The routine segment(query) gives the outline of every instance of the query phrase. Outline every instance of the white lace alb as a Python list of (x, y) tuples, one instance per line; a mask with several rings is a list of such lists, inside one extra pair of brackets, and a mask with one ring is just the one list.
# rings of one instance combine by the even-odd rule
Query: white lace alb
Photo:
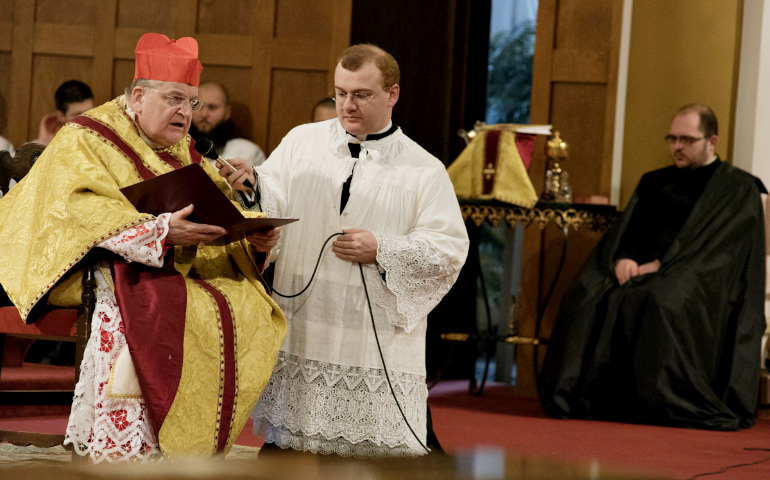
[[(106, 461), (110, 462), (152, 460), (163, 459), (157, 441), (149, 423), (143, 399), (139, 397), (117, 398), (109, 395), (107, 388), (114, 365), (122, 349), (127, 347), (123, 322), (114, 294), (101, 272), (109, 272), (109, 268), (99, 268), (95, 275), (98, 282), (96, 307), (92, 321), (91, 332), (82, 361), (80, 379), (76, 387), (64, 444), (72, 444), (76, 452), (81, 455), (89, 454), (95, 463)], [(164, 249), (163, 240), (167, 234), (170, 217), (168, 213), (134, 228), (125, 231), (103, 242), (99, 246), (110, 250), (126, 259), (157, 267), (162, 266)]]
[[(288, 329), (274, 375), (254, 411), (257, 434), (282, 447), (344, 455), (368, 456), (421, 454), (423, 450), (404, 423), (387, 387), (375, 335), (374, 322), (385, 362), (410, 424), (424, 441), (426, 428), (425, 339), (428, 313), (454, 282), (467, 254), (468, 238), (454, 191), (443, 164), (398, 130), (382, 139), (362, 142), (358, 160), (351, 157), (348, 142), (353, 141), (336, 120), (295, 127), (257, 170), (264, 199), (263, 210), (272, 215), (301, 219), (283, 228), (275, 268), (275, 289), (290, 294), (302, 290), (313, 274), (322, 245), (331, 235), (350, 229), (363, 229), (375, 234), (380, 245), (377, 259), (386, 272), (387, 285), (375, 265), (365, 265), (364, 272), (372, 308), (368, 306), (358, 265), (336, 257), (329, 246), (323, 252), (313, 284), (298, 298), (276, 298), (286, 317)], [(343, 186), (353, 169), (349, 200), (341, 212)], [(358, 379), (369, 377), (382, 380), (378, 387)]]
[[(404, 422), (392, 396), (383, 370), (344, 366), (304, 359), (281, 351), (274, 372), (253, 413), (255, 434), (280, 447), (325, 454), (334, 453), (344, 456), (371, 457), (386, 456), (417, 456), (425, 453)], [(411, 426), (424, 444), (427, 432), (426, 407), (428, 393), (424, 376), (389, 371), (390, 379), (401, 407)]]
[(81, 366), (80, 379), (76, 387), (64, 444), (72, 444), (76, 452), (81, 455), (89, 454), (95, 463), (145, 460), (162, 458), (157, 441), (148, 420), (143, 398), (111, 398), (106, 391), (112, 369), (120, 351), (127, 346), (122, 319), (113, 293), (102, 276), (101, 269), (96, 274), (98, 285), (96, 307), (92, 322), (92, 328)]

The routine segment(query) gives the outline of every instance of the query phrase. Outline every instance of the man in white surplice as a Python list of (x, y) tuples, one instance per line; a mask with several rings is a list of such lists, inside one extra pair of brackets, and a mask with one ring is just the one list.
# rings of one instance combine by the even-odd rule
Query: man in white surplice
[[(392, 109), (399, 97), (399, 69), (392, 56), (373, 45), (356, 45), (344, 51), (335, 69), (335, 98), (338, 118), (297, 127), (290, 132), (262, 166), (256, 168), (262, 209), (271, 216), (297, 217), (301, 220), (284, 228), (282, 238), (270, 257), (275, 261), (275, 289), (284, 295), (298, 293), (310, 280), (323, 243), (332, 233), (343, 232), (323, 254), (315, 280), (306, 292), (292, 299), (276, 297), (286, 316), (289, 329), (271, 379), (253, 413), (255, 434), (264, 438), (268, 447), (363, 457), (425, 454), (403, 420), (389, 389), (375, 339), (358, 263), (362, 264), (384, 360), (399, 403), (421, 443), (426, 444), (426, 404), (425, 337), (428, 314), (453, 285), (466, 258), (469, 242), (454, 191), (443, 164), (405, 135), (391, 120)], [(241, 162), (235, 162), (238, 172), (223, 168), (220, 173), (233, 179), (252, 176)]]

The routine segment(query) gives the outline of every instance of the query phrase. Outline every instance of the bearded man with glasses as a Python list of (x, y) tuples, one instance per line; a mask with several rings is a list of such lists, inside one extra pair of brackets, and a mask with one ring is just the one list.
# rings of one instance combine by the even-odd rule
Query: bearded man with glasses
[[(308, 291), (294, 298), (275, 298), (286, 314), (289, 329), (269, 384), (254, 411), (255, 433), (268, 442), (262, 451), (279, 451), (276, 447), (316, 453), (363, 457), (425, 454), (420, 443), (438, 447), (428, 424), (425, 351), (426, 317), (453, 285), (465, 260), (469, 242), (456, 197), (444, 165), (407, 136), (390, 118), (400, 93), (398, 65), (390, 54), (373, 45), (355, 45), (344, 51), (336, 66), (332, 97), (336, 103), (337, 118), (301, 126), (291, 131), (255, 174), (240, 161), (235, 177), (246, 171), (261, 193), (262, 209), (272, 216), (293, 216), (302, 220), (284, 228), (275, 261), (275, 291), (294, 295), (308, 283), (325, 240), (335, 233), (342, 232), (320, 259), (318, 273)], [(387, 371), (409, 425), (404, 422), (390, 391), (371, 321), (375, 323)], [(365, 288), (371, 301), (372, 321)], [(364, 285), (358, 265), (363, 265)]]
[[(123, 95), (65, 123), (27, 176), (0, 203), (0, 282), (28, 324), (48, 304), (69, 306), (78, 304), (79, 293), (70, 298), (82, 275), (77, 263), (95, 246), (113, 253), (98, 264), (96, 308), (75, 394), (65, 440), (80, 455), (90, 455), (94, 463), (226, 454), (247, 421), (272, 370), (286, 328), (285, 319), (258, 279), (259, 255), (271, 246), (252, 246), (246, 239), (223, 245), (205, 245), (227, 232), (223, 228), (188, 221), (194, 205), (155, 216), (138, 211), (119, 190), (191, 164), (198, 164), (227, 196), (231, 190), (215, 169), (197, 153), (188, 132), (193, 111), (201, 107), (197, 95), (201, 69), (197, 42), (191, 38), (174, 39), (148, 32), (137, 43), (135, 79)], [(243, 212), (247, 216), (264, 216), (258, 212)], [(238, 204), (239, 194), (230, 199)]]
[(695, 104), (683, 107), (674, 115), (666, 138), (675, 165), (645, 174), (622, 216), (602, 240), (564, 298), (547, 351), (540, 379), (542, 400), (547, 411), (558, 417), (589, 418), (719, 430), (736, 430), (753, 426), (759, 380), (761, 339), (764, 331), (765, 239), (761, 193), (767, 193), (759, 179), (721, 160), (716, 153), (718, 126), (713, 110), (705, 105)]

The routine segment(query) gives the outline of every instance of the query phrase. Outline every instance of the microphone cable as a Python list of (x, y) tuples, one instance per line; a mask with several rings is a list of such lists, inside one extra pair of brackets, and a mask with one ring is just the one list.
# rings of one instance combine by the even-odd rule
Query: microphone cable
[[(367, 287), (364, 275), (362, 264), (357, 261), (360, 272), (371, 320), (379, 355), (381, 360), (386, 379), (392, 396), (401, 415), (406, 425), (414, 437), (423, 449), (428, 453), (432, 452), (420, 439), (413, 429), (406, 417), (396, 395), (390, 379), (379, 340)], [(283, 298), (293, 298), (299, 296), (309, 288), (313, 281), (319, 266), (322, 255), (326, 246), (331, 239), (344, 234), (340, 232), (333, 234), (326, 239), (319, 253), (317, 261), (309, 282), (300, 292), (292, 295), (285, 295), (280, 293), (274, 289), (272, 284), (265, 280), (268, 284), (274, 293)]]
[(264, 280), (268, 284), (272, 291), (281, 297), (286, 298), (294, 298), (302, 294), (309, 288), (313, 281), (317, 271), (324, 250), (329, 241), (333, 238), (344, 234), (340, 231), (339, 233), (335, 233), (328, 237), (324, 243), (319, 253), (317, 261), (310, 280), (306, 286), (299, 292), (295, 294), (291, 295), (286, 295), (282, 294), (275, 290), (272, 284), (268, 282), (266, 278)]

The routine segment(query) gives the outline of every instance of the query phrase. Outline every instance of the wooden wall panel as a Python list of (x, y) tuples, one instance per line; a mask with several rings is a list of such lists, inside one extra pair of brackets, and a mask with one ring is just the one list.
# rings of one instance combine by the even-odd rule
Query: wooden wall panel
[(0, 20), (0, 52), (10, 52), (12, 48), (13, 36), (13, 25), (12, 21)]
[(614, 0), (592, 0), (588, 1), (574, 1), (558, 2), (558, 6), (556, 23), (555, 48), (560, 49), (587, 50), (592, 51), (606, 51), (609, 44), (613, 18), (612, 16)]
[(605, 84), (557, 82), (553, 84), (551, 106), (552, 112), (550, 122), (560, 131), (562, 138), (568, 139), (570, 145), (569, 158), (560, 164), (569, 174), (569, 181), (572, 186), (574, 196), (587, 196), (596, 194), (600, 187), (599, 182), (603, 167), (601, 156), (596, 154), (603, 150), (603, 134), (605, 127), (605, 104), (607, 88)]
[[(37, 53), (66, 56), (93, 56), (94, 52), (94, 28), (90, 26), (58, 24), (36, 23), (34, 30), (34, 36), (33, 51)], [(64, 37), (68, 41), (61, 41)]]
[[(134, 60), (128, 60), (118, 59), (114, 61), (112, 92), (108, 99), (115, 98), (123, 94), (126, 87), (129, 87), (132, 82), (135, 71)], [(101, 102), (102, 98), (98, 101)]]
[[(8, 136), (7, 128), (8, 122), (8, 101), (10, 94), (11, 82), (10, 84), (11, 74), (0, 74), (0, 135), (6, 137)], [(10, 72), (11, 66), (11, 54), (7, 52), (0, 52), (0, 72)]]
[(330, 38), (333, 21), (332, 2), (327, 0), (317, 0), (310, 2), (303, 0), (277, 0), (276, 9), (274, 36), (278, 38)]
[(156, 32), (173, 36), (174, 32), (176, 13), (175, 2), (169, 1), (161, 2), (154, 0), (121, 0), (118, 2), (117, 19), (116, 26), (120, 28), (136, 28), (140, 29), (144, 32)]
[[(86, 57), (73, 57), (46, 55), (35, 55), (33, 61), (33, 76), (34, 80), (32, 86), (30, 115), (28, 121), (28, 138), (23, 141), (28, 141), (37, 138), (40, 120), (44, 114), (55, 110), (54, 91), (66, 80), (78, 80), (90, 85), (93, 59)], [(23, 142), (14, 142), (14, 145), (19, 145)]]
[(271, 115), (271, 121), (269, 127), (268, 147), (271, 151), (277, 146), (288, 131), (295, 126), (310, 122), (313, 106), (318, 100), (325, 96), (328, 89), (326, 72), (289, 70), (273, 70), (273, 91), (271, 97), (270, 112), (282, 111), (282, 115)]
[(14, 18), (14, 6), (15, 0), (0, 0), (0, 22), (13, 22)]
[(14, 7), (14, 0), (0, 0), (0, 52), (10, 52), (12, 47), (13, 31)]
[[(192, 36), (198, 39), (200, 58), (204, 66), (202, 79), (223, 83), (231, 93), (238, 132), (259, 144), (267, 153), (291, 127), (309, 121), (310, 107), (333, 87), (333, 72), (337, 57), (349, 43), (352, 0), (324, 0), (316, 2), (293, 0), (179, 0), (163, 2), (152, 0), (0, 0), (0, 69), (8, 73), (0, 78), (0, 131), (16, 145), (36, 137), (41, 116), (54, 108), (53, 95), (56, 88), (65, 80), (78, 79), (91, 85), (97, 105), (120, 95), (133, 79), (135, 45), (143, 34), (152, 31), (174, 38)], [(3, 128), (4, 118), (14, 118), (13, 123)]]
[(50, 23), (68, 25), (96, 26), (97, 21), (97, 4), (100, 0), (37, 0), (35, 7), (35, 19), (36, 23)]
[(248, 35), (254, 35), (254, 26), (250, 20), (257, 12), (257, 3), (251, 0), (210, 0), (199, 2), (197, 21), (197, 29), (199, 33), (210, 33)]
[(32, 46), (34, 35), (34, 5), (29, 2), (17, 1), (14, 6), (13, 42), (11, 66), (11, 85), (9, 101), (9, 117), (8, 138), (16, 147), (28, 140), (27, 124), (29, 116), (32, 76), (32, 59), (33, 51)]

